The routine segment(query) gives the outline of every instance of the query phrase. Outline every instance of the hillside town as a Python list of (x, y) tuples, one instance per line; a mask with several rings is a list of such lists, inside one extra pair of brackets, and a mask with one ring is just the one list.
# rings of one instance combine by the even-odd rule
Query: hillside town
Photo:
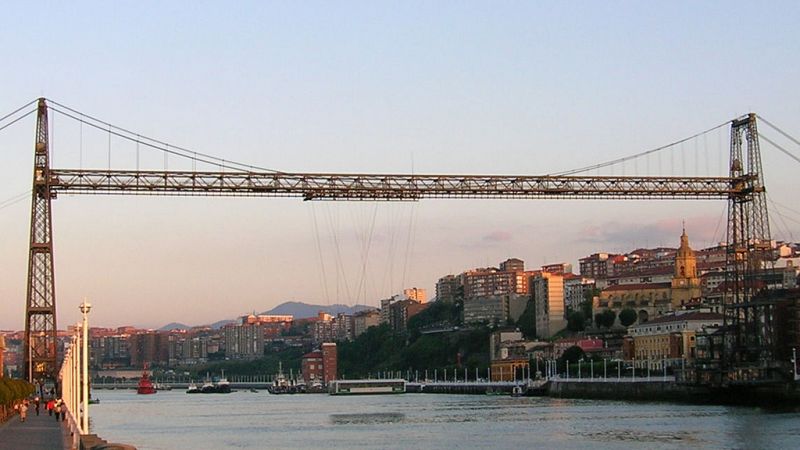
[[(692, 366), (698, 360), (711, 367), (719, 356), (718, 332), (723, 325), (723, 301), (728, 287), (725, 280), (726, 246), (720, 245), (694, 251), (684, 229), (675, 248), (639, 248), (624, 254), (594, 253), (579, 260), (577, 274), (570, 263), (549, 264), (535, 269), (526, 268), (523, 259), (509, 258), (494, 267), (476, 268), (440, 277), (430, 300), (426, 289), (413, 287), (380, 301), (380, 308), (361, 306), (334, 315), (321, 310), (315, 317), (296, 317), (288, 314), (252, 313), (214, 325), (154, 330), (129, 326), (114, 328), (91, 327), (90, 331), (91, 367), (97, 377), (132, 377), (147, 364), (161, 370), (200, 368), (216, 362), (253, 361), (291, 349), (303, 357), (293, 363), (307, 383), (331, 381), (337, 376), (335, 369), (323, 371), (322, 355), (331, 353), (330, 343), (345, 344), (356, 340), (374, 327), (382, 327), (410, 342), (409, 324), (417, 317), (413, 332), (418, 335), (445, 335), (480, 329), (488, 333), (488, 342), (479, 343), (484, 352), (471, 360), (472, 365), (490, 368), (493, 380), (515, 377), (520, 370), (529, 372), (533, 361), (559, 358), (571, 347), (579, 347), (587, 359), (626, 360), (654, 369)], [(772, 289), (782, 289), (789, 293), (782, 307), (787, 318), (778, 324), (783, 340), (778, 354), (786, 355), (800, 345), (800, 297), (797, 288), (800, 271), (800, 245), (774, 241), (774, 269), (758, 274), (758, 283)], [(0, 333), (0, 366), (3, 374), (18, 374), (22, 365), (23, 330)], [(460, 367), (466, 354), (457, 354), (431, 364)], [(59, 345), (63, 347), (75, 329), (59, 330)]]

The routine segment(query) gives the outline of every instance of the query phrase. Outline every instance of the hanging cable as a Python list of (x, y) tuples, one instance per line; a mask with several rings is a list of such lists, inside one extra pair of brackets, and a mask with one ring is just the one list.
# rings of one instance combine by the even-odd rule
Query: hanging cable
[(785, 217), (792, 221), (792, 218), (784, 216), (778, 209), (777, 205), (773, 202), (769, 195), (767, 195), (767, 199), (772, 206), (770, 209), (770, 213), (777, 215), (781, 222), (777, 222), (774, 220), (771, 221), (775, 223), (779, 223), (783, 225), (784, 231), (791, 241), (794, 241), (793, 235), (790, 229), (786, 223), (784, 219)]
[(800, 163), (800, 158), (799, 158), (781, 146), (770, 139), (763, 135), (763, 133), (758, 134), (762, 140), (763, 139), (791, 158), (795, 160), (796, 162)]
[(0, 123), (1, 123), (6, 119), (14, 115), (31, 105), (37, 102), (38, 100), (39, 99), (35, 99), (11, 112), (2, 117), (0, 117)]
[(800, 140), (797, 139), (782, 130), (775, 125), (771, 123), (771, 122), (759, 115), (758, 114), (758, 118), (776, 131), (778, 132), (795, 143), (795, 144), (800, 145)]
[(555, 173), (547, 174), (550, 176), (559, 176), (570, 175), (583, 172), (590, 170), (611, 166), (633, 159), (637, 158), (664, 150), (690, 140), (728, 125), (731, 121), (727, 121), (723, 123), (683, 139), (649, 150), (625, 157), (576, 169)]
[[(192, 154), (199, 155), (214, 162), (198, 159), (200, 161), (212, 165), (217, 165), (219, 162), (228, 163), (236, 167), (228, 167), (233, 168), (237, 167), (241, 170), (253, 170), (280, 173), (285, 173), (277, 170), (256, 166), (223, 159), (218, 157), (177, 146), (152, 138), (138, 134), (124, 128), (114, 125), (92, 116), (81, 112), (50, 99), (46, 100), (52, 104), (71, 112), (72, 114), (50, 107), (52, 109), (75, 120), (82, 120), (89, 119), (110, 128), (117, 130), (114, 134), (118, 136), (132, 141), (134, 140), (131, 136), (137, 136), (155, 144), (142, 143), (152, 148), (164, 151), (168, 151), (163, 147), (169, 146), (177, 151), (170, 151), (171, 154), (177, 155), (186, 158), (190, 158)], [(86, 123), (102, 130), (102, 128), (88, 122)], [(82, 118), (75, 117), (76, 114)]]
[(9, 127), (28, 116), (36, 112), (36, 109), (30, 111), (1, 127), (0, 126), (0, 131), (1, 131)]
[(322, 276), (323, 289), (327, 305), (330, 305), (330, 296), (324, 260), (321, 243), (319, 228), (314, 204), (316, 202), (308, 202), (312, 205), (310, 209), (312, 217), (314, 232), (316, 245), (319, 257), (320, 269)]
[(14, 205), (30, 197), (32, 190), (27, 190), (27, 191), (20, 193), (0, 202), (0, 210), (1, 210)]
[[(79, 167), (82, 171), (83, 167), (83, 124), (81, 121), (79, 124)], [(137, 169), (138, 171), (138, 166)]]

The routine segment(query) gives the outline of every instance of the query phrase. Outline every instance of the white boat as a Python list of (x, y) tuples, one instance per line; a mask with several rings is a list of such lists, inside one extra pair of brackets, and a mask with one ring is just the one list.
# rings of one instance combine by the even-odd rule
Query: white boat
[(189, 394), (199, 393), (201, 392), (197, 385), (192, 380), (188, 386), (186, 393)]

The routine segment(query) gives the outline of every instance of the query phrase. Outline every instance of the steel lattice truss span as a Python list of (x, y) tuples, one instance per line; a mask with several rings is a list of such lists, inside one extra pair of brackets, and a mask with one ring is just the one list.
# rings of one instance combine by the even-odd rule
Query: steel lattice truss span
[(562, 198), (646, 199), (651, 198), (700, 199), (725, 199), (742, 194), (747, 188), (747, 178), (709, 177), (628, 177), (447, 175), (353, 174), (238, 172), (125, 171), (119, 170), (82, 170), (52, 169), (51, 174), (51, 189), (56, 192), (82, 194), (114, 194), (301, 197), (306, 200), (416, 200), (426, 198), (521, 199)]

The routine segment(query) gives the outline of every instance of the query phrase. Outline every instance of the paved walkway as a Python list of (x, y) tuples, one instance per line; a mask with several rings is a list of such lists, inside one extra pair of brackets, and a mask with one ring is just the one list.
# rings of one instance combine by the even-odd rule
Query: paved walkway
[(50, 450), (63, 450), (71, 448), (71, 441), (69, 429), (66, 422), (56, 422), (54, 415), (49, 417), (42, 404), (42, 412), (36, 417), (35, 409), (32, 404), (26, 422), (20, 422), (19, 417), (15, 416), (5, 423), (0, 424), (0, 450), (37, 450), (41, 449)]

